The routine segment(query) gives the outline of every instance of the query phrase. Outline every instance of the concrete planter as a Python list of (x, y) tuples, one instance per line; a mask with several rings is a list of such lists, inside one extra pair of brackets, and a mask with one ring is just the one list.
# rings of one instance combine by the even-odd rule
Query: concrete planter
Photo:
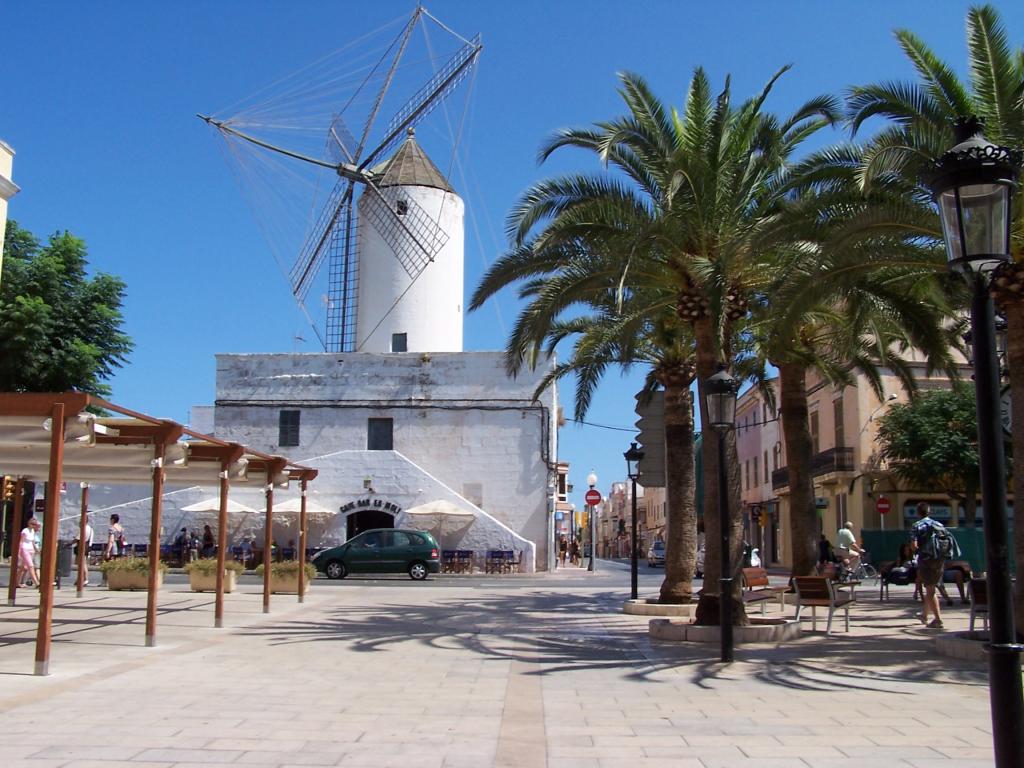
[[(270, 583), (270, 590), (272, 594), (298, 594), (298, 573), (281, 576), (271, 574)], [(308, 592), (311, 580), (305, 579), (303, 594)]]
[[(190, 588), (195, 592), (216, 591), (216, 573), (201, 573), (197, 571), (191, 571), (189, 575)], [(233, 592), (237, 584), (237, 571), (226, 568), (224, 582), (224, 592), (229, 593)]]
[(961, 660), (979, 662), (986, 662), (988, 658), (988, 648), (989, 636), (987, 632), (978, 631), (973, 634), (969, 632), (961, 632), (936, 635), (935, 643), (937, 652), (941, 655)]
[[(750, 624), (745, 626), (734, 626), (734, 644), (755, 643), (771, 643), (797, 639), (800, 635), (799, 622), (793, 619), (774, 619), (750, 618)], [(652, 639), (704, 643), (720, 643), (720, 626), (700, 626), (687, 622), (664, 619), (652, 619), (649, 624), (649, 635)]]
[(692, 617), (696, 610), (696, 603), (682, 604), (662, 604), (654, 600), (639, 599), (641, 600), (626, 600), (623, 605), (623, 612), (628, 615), (651, 616)]
[[(106, 575), (108, 589), (113, 590), (140, 590), (144, 591), (148, 590), (148, 574), (142, 572), (112, 571)], [(161, 588), (163, 579), (163, 571), (157, 573), (156, 583), (157, 589)]]

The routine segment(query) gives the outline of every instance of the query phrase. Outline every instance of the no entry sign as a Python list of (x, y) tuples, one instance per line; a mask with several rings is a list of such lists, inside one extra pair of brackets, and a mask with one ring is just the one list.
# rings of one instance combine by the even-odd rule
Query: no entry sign
[(585, 503), (591, 506), (595, 506), (600, 503), (601, 503), (602, 499), (600, 492), (595, 489), (589, 489), (585, 495)]
[(890, 512), (892, 507), (890, 500), (883, 496), (880, 496), (876, 502), (876, 511), (880, 514), (884, 515)]

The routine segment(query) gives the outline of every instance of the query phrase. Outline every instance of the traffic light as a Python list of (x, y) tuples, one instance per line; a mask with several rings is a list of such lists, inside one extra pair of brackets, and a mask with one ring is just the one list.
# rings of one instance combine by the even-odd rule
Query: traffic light
[(652, 393), (641, 392), (636, 395), (637, 404), (635, 411), (639, 419), (634, 423), (639, 431), (636, 441), (643, 451), (644, 456), (637, 465), (641, 475), (640, 484), (646, 488), (662, 487), (666, 486), (665, 452), (664, 391), (660, 390)]
[(3, 501), (13, 501), (15, 492), (15, 478), (8, 476), (4, 476), (3, 481)]

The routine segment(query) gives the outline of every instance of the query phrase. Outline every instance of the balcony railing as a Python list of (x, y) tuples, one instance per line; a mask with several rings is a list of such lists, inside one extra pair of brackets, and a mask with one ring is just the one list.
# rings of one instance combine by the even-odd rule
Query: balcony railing
[[(837, 447), (819, 453), (812, 457), (810, 468), (811, 477), (815, 477), (836, 472), (850, 472), (854, 471), (853, 447)], [(774, 491), (789, 486), (789, 467), (783, 467), (772, 472), (772, 487)]]

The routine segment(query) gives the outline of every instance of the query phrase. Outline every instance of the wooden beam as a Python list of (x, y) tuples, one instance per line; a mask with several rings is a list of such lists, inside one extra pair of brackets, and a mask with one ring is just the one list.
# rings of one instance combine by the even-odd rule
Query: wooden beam
[(162, 499), (165, 475), (163, 466), (166, 444), (160, 441), (154, 448), (152, 483), (152, 503), (151, 526), (149, 541), (149, 566), (146, 623), (145, 646), (150, 647), (156, 646), (156, 623), (158, 603), (158, 587), (160, 560), (160, 535), (162, 511)]
[(64, 409), (64, 418), (77, 415), (93, 402), (91, 396), (83, 393), (71, 392), (63, 393), (0, 393), (0, 415), (7, 416), (39, 416), (43, 418), (52, 417), (54, 405), (61, 404)]
[(59, 502), (64, 441), (65, 405), (60, 401), (52, 403), (51, 415), (51, 445), (49, 475), (47, 487), (43, 536), (42, 565), (40, 575), (40, 596), (35, 657), (35, 675), (48, 675), (52, 628), (53, 588), (56, 571), (57, 539), (59, 520)]
[(88, 509), (89, 484), (82, 482), (81, 487), (81, 498), (79, 528), (77, 563), (76, 597), (81, 599), (84, 595), (84, 589), (86, 578), (86, 559), (88, 555), (88, 543), (86, 539), (86, 533)]
[(304, 477), (301, 481), (300, 500), (300, 512), (298, 542), (298, 603), (304, 602), (305, 574), (304, 570), (305, 560), (307, 521), (307, 481)]
[(215, 613), (215, 628), (223, 628), (224, 598), (224, 585), (227, 543), (228, 501), (229, 488), (228, 469), (233, 460), (222, 462), (221, 467), (219, 489), (218, 534)]

